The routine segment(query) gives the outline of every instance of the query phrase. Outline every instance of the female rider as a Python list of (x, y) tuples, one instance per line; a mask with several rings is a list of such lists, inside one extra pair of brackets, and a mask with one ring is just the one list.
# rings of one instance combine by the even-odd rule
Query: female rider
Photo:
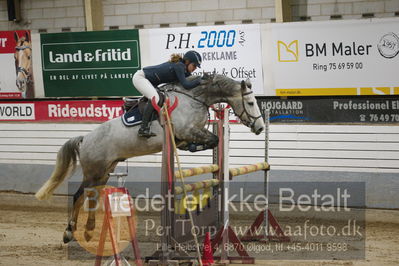
[(153, 66), (145, 67), (141, 70), (137, 71), (132, 78), (133, 84), (137, 90), (143, 94), (150, 101), (148, 101), (144, 110), (141, 127), (138, 132), (138, 136), (148, 138), (156, 135), (150, 131), (149, 122), (154, 109), (151, 103), (151, 99), (155, 97), (157, 104), (159, 100), (158, 94), (155, 88), (160, 84), (178, 81), (186, 89), (191, 89), (201, 84), (200, 79), (195, 79), (190, 81), (186, 79), (197, 67), (200, 67), (202, 60), (201, 55), (195, 51), (189, 51), (184, 54), (183, 58), (177, 54), (173, 54), (168, 62)]

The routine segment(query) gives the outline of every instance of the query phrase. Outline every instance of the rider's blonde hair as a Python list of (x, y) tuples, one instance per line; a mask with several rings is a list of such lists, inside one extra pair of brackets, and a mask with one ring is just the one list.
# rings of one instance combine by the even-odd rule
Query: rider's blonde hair
[(182, 56), (179, 54), (174, 53), (176, 54), (172, 54), (169, 61), (173, 63), (176, 63), (182, 60)]

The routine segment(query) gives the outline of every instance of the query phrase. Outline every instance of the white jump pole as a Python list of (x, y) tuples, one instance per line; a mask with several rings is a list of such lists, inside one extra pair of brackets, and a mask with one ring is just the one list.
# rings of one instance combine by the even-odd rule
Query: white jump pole
[[(118, 188), (119, 187), (124, 187), (127, 175), (128, 175), (128, 169), (125, 173), (119, 172), (113, 173), (109, 173), (109, 176), (112, 177), (116, 177), (117, 179)], [(121, 217), (119, 216), (115, 218), (117, 219), (116, 237), (117, 243), (120, 243), (121, 241), (120, 237), (121, 225)], [(121, 260), (123, 265), (126, 266), (132, 266), (122, 254), (120, 254)], [(116, 262), (114, 258), (112, 260), (107, 262), (106, 265), (108, 266), (112, 266), (116, 265)]]
[[(270, 168), (268, 171), (264, 171), (264, 192), (266, 196), (266, 200), (267, 200), (264, 213), (264, 221), (265, 235), (265, 239), (268, 239), (269, 233), (269, 213), (268, 215), (269, 209), (269, 176)], [(270, 122), (270, 111), (269, 109), (265, 109), (265, 116), (264, 120), (265, 124), (265, 160), (270, 166), (269, 159), (269, 142)]]
[(219, 132), (219, 134), (223, 134), (223, 182), (222, 189), (224, 190), (222, 194), (223, 196), (222, 202), (223, 206), (222, 208), (223, 212), (223, 226), (225, 230), (223, 237), (223, 241), (221, 261), (227, 261), (229, 257), (228, 249), (225, 248), (229, 241), (228, 236), (228, 227), (230, 222), (229, 219), (229, 201), (228, 203), (229, 194), (228, 196), (230, 179), (229, 176), (229, 146), (230, 134), (229, 115), (229, 111), (227, 108), (223, 110), (223, 132)]

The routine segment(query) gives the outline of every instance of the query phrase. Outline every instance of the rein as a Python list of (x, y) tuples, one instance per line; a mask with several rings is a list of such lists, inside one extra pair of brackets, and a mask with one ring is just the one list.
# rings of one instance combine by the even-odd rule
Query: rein
[(190, 94), (174, 88), (172, 89), (165, 90), (165, 92), (169, 92), (170, 91), (182, 94), (189, 97), (190, 98), (200, 103), (206, 107), (208, 110), (210, 106), (208, 105), (204, 102), (191, 95)]
[(165, 89), (165, 93), (169, 91), (171, 91), (182, 94), (198, 102), (204, 106), (205, 106), (206, 109), (208, 114), (208, 124), (207, 128), (209, 128), (210, 122), (209, 123), (210, 117), (210, 111), (209, 113), (210, 106), (204, 102), (196, 98), (196, 97), (189, 94), (180, 90), (178, 90), (174, 87), (171, 89)]

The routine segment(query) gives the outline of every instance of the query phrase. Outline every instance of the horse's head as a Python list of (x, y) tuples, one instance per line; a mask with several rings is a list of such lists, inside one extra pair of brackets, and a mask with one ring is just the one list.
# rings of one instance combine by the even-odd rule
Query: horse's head
[(243, 124), (251, 128), (251, 131), (257, 135), (263, 131), (265, 127), (264, 121), (262, 118), (260, 110), (253, 92), (251, 88), (252, 87), (251, 83), (249, 79), (245, 81), (243, 80), (235, 86), (240, 86), (239, 93), (238, 97), (234, 97), (230, 103), (235, 113), (240, 119)]
[(27, 88), (27, 85), (29, 81), (31, 73), (31, 56), (32, 52), (30, 40), (28, 32), (26, 32), (24, 36), (20, 37), (18, 36), (17, 32), (14, 32), (14, 36), (16, 43), (14, 58), (15, 58), (16, 76), (16, 85), (20, 91), (25, 92)]
[(213, 102), (211, 103), (220, 102), (227, 102), (232, 108), (234, 112), (240, 119), (243, 124), (251, 128), (251, 131), (257, 135), (261, 133), (265, 127), (264, 121), (263, 120), (253, 92), (251, 88), (251, 82), (248, 80), (239, 82), (235, 81), (228, 77), (221, 75), (215, 75), (211, 77), (211, 81), (207, 89), (208, 93), (214, 97)]

